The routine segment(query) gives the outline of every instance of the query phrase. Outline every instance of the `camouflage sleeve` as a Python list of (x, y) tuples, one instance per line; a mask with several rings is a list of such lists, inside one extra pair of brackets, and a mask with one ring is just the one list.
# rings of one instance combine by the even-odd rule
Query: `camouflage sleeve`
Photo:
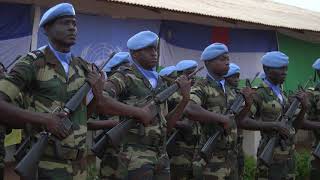
[(205, 100), (207, 96), (205, 95), (207, 94), (204, 89), (205, 89), (203, 84), (198, 82), (193, 86), (192, 87), (190, 91), (190, 100), (197, 104), (201, 105), (205, 104), (206, 101)]
[(261, 106), (262, 98), (259, 93), (259, 90), (257, 90), (257, 94), (255, 94), (254, 99), (254, 101), (250, 109), (250, 117), (255, 118), (253, 119), (258, 119), (259, 115), (259, 110)]
[(314, 90), (310, 90), (306, 91), (310, 94), (308, 105), (307, 113), (308, 119), (313, 120), (318, 120), (320, 115), (320, 92), (313, 89)]
[(18, 63), (17, 63), (6, 77), (0, 80), (0, 92), (8, 97), (11, 102), (15, 102), (14, 101), (21, 91), (25, 90), (26, 87), (31, 87), (32, 82), (35, 77), (35, 66), (33, 65), (33, 61), (34, 61), (31, 57), (27, 56), (26, 56), (22, 58), (21, 58)]
[[(116, 97), (120, 95), (121, 94), (125, 93), (127, 85), (127, 78), (122, 73), (118, 72), (116, 72), (109, 78), (107, 82), (107, 86), (105, 88), (105, 93), (112, 97)], [(110, 86), (108, 86), (108, 82), (109, 83), (113, 84)]]

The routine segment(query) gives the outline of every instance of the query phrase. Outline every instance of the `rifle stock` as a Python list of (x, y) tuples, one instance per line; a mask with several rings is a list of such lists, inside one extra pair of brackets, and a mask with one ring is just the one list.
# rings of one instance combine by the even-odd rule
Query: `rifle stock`
[(23, 158), (18, 164), (15, 168), (15, 172), (21, 176), (22, 177), (29, 179), (31, 179), (31, 177), (34, 177), (39, 161), (48, 143), (48, 140), (49, 134), (45, 132), (43, 132), (40, 137), (38, 141), (36, 142), (32, 148), (28, 153), (29, 154), (23, 157)]
[(27, 136), (27, 138), (25, 138), (23, 142), (19, 147), (16, 152), (15, 151), (14, 157), (16, 161), (19, 161), (26, 155), (27, 151), (28, 148), (31, 143), (31, 136)]
[(263, 150), (259, 156), (259, 160), (268, 167), (270, 167), (271, 164), (273, 160), (273, 155), (274, 149), (276, 145), (277, 140), (278, 142), (278, 138), (279, 137), (275, 136), (271, 138), (268, 142)]

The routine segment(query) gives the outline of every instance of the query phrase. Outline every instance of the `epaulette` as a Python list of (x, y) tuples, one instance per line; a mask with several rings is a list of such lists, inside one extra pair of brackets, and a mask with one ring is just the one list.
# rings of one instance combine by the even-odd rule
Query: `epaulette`
[(29, 56), (34, 60), (38, 59), (39, 58), (44, 56), (44, 53), (40, 50), (34, 50), (36, 51), (32, 51), (27, 54)]

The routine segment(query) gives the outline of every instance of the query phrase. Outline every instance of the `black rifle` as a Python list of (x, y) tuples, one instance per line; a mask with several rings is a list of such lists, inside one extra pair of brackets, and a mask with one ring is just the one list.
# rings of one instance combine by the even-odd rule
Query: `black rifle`
[[(273, 158), (274, 148), (279, 144), (281, 148), (284, 152), (287, 148), (288, 144), (287, 139), (282, 138), (280, 134), (278, 133), (274, 133), (274, 134), (268, 141), (266, 145), (261, 153), (258, 158), (258, 159), (269, 168), (273, 161)], [(295, 119), (293, 117), (295, 113), (301, 104), (297, 97), (295, 98), (284, 115), (279, 114), (281, 115), (277, 118), (277, 121), (284, 123), (289, 127), (290, 133), (290, 137), (294, 135), (296, 131), (294, 127), (293, 128), (293, 123)], [(310, 80), (310, 78), (302, 89), (303, 91), (307, 86)]]
[[(35, 179), (34, 175), (38, 165), (39, 161), (49, 142), (49, 137), (55, 144), (55, 153), (59, 159), (62, 156), (60, 140), (59, 140), (54, 136), (50, 133), (46, 131), (40, 133), (38, 141), (34, 144), (30, 150), (22, 159), (15, 168), (15, 172), (22, 177), (28, 179)], [(91, 89), (91, 88), (88, 82), (85, 82), (80, 88), (72, 97), (71, 99), (67, 101), (64, 107), (58, 107), (50, 113), (62, 112), (66, 113), (67, 117), (63, 121), (63, 128), (69, 132), (72, 130), (72, 123), (69, 117), (77, 108), (80, 105)], [(115, 53), (112, 53), (108, 60), (105, 61), (99, 68), (99, 70), (103, 69), (106, 63), (112, 58)]]
[[(218, 127), (217, 131), (209, 138), (205, 144), (201, 149), (199, 155), (200, 153), (200, 157), (201, 157), (207, 161), (209, 161), (210, 157), (214, 150), (219, 140), (220, 136), (224, 134), (225, 132), (223, 128), (222, 127)], [(234, 115), (233, 116), (233, 117), (241, 111), (242, 107), (243, 104), (245, 100), (242, 94), (240, 93), (239, 92), (230, 108), (226, 111), (225, 115), (230, 114)], [(251, 87), (251, 85), (259, 74), (258, 72), (250, 83), (249, 79), (246, 79), (246, 85), (247, 87)]]
[[(105, 148), (107, 144), (111, 144), (113, 148), (118, 148), (124, 138), (127, 134), (129, 130), (137, 125), (137, 121), (132, 119), (128, 119), (130, 120), (125, 120), (121, 122), (110, 130), (106, 132), (104, 136), (96, 143), (95, 143), (91, 149), (92, 151), (95, 155), (99, 155)], [(163, 91), (156, 95), (154, 98), (150, 96), (145, 99), (142, 104), (137, 103), (137, 106), (141, 107), (147, 105), (145, 106), (150, 106), (151, 111), (153, 116), (156, 117), (160, 110), (159, 111), (158, 105), (164, 102), (174, 93), (179, 89), (178, 83), (174, 83), (174, 84), (170, 86)], [(189, 79), (194, 76), (197, 72), (203, 69), (203, 66), (192, 73), (188, 76)], [(141, 124), (140, 128), (143, 127)]]

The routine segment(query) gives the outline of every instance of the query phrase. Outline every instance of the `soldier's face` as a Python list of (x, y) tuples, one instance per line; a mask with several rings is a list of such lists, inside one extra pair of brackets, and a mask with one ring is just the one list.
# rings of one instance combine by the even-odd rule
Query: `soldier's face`
[(287, 72), (288, 68), (286, 65), (285, 67), (277, 68), (270, 68), (268, 69), (266, 74), (268, 79), (272, 81), (272, 83), (277, 84), (283, 84), (287, 75)]
[(51, 23), (45, 27), (46, 32), (48, 37), (51, 41), (52, 43), (56, 43), (68, 46), (70, 46), (74, 45), (76, 41), (77, 29), (76, 24), (76, 20), (74, 16), (67, 16), (60, 18), (56, 19), (53, 23)]
[(222, 76), (227, 74), (229, 69), (229, 58), (228, 54), (224, 54), (212, 60), (210, 60), (206, 62), (206, 66), (209, 72), (213, 73), (219, 76)]
[(134, 60), (135, 60), (145, 69), (151, 69), (157, 66), (158, 62), (158, 57), (157, 48), (155, 47), (151, 47), (152, 46), (136, 51), (134, 51), (132, 55), (133, 55)]
[(225, 78), (228, 84), (229, 84), (233, 87), (238, 87), (239, 83), (239, 81), (240, 73), (237, 73), (233, 75), (226, 78)]

